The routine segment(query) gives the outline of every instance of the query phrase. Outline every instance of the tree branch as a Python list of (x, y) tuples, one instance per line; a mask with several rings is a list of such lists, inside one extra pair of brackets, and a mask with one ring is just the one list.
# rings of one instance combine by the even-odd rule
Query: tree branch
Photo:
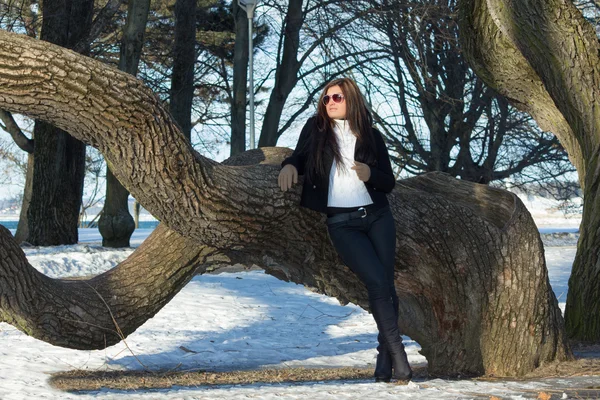
[(87, 37), (80, 39), (73, 48), (74, 51), (81, 53), (98, 37), (104, 28), (113, 17), (121, 5), (126, 0), (109, 0), (93, 21), (91, 26), (89, 35)]
[(10, 134), (12, 138), (19, 148), (28, 153), (32, 154), (34, 150), (34, 140), (27, 138), (17, 124), (13, 117), (11, 113), (4, 110), (0, 109), (0, 119), (5, 125), (0, 127), (6, 131)]

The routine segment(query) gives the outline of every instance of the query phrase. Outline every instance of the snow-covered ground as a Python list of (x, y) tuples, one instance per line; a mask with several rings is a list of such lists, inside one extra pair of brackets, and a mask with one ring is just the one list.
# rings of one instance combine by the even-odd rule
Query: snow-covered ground
[[(86, 399), (90, 398), (125, 399), (133, 398), (206, 399), (388, 399), (395, 398), (425, 399), (488, 398), (492, 396), (517, 399), (537, 398), (537, 392), (559, 387), (564, 388), (597, 385), (598, 377), (540, 380), (533, 382), (488, 382), (464, 380), (456, 381), (438, 379), (424, 380), (415, 379), (407, 387), (373, 382), (369, 380), (273, 384), (234, 385), (205, 388), (180, 388), (127, 392), (107, 390), (74, 394), (61, 392), (50, 387), (47, 382), (50, 373), (75, 369), (142, 369), (140, 362), (152, 369), (174, 368), (219, 370), (291, 366), (322, 367), (344, 366), (374, 367), (376, 353), (376, 327), (372, 316), (353, 304), (342, 306), (334, 299), (311, 292), (302, 286), (281, 281), (260, 271), (253, 271), (197, 276), (155, 316), (126, 339), (129, 350), (123, 342), (100, 351), (83, 351), (60, 348), (29, 337), (8, 324), (0, 323), (0, 399)], [(101, 238), (96, 229), (81, 229), (79, 245), (24, 249), (31, 264), (40, 271), (52, 277), (76, 276), (97, 274), (111, 268), (130, 254), (134, 249), (108, 250), (100, 247)], [(566, 299), (567, 283), (576, 250), (578, 219), (561, 219), (559, 214), (532, 213), (541, 232), (569, 232), (543, 235), (546, 246), (545, 253), (552, 286), (563, 310)], [(427, 362), (418, 352), (420, 346), (409, 338), (403, 337), (411, 365), (423, 365)], [(151, 231), (136, 231), (132, 246), (138, 246)]]

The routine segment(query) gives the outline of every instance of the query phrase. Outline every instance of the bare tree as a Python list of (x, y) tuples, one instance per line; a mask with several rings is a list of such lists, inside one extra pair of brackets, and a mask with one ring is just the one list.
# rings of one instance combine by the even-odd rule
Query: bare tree
[[(347, 60), (353, 60), (357, 54), (353, 52), (329, 53), (327, 49), (327, 43), (333, 36), (343, 34), (353, 23), (374, 10), (367, 2), (355, 0), (342, 2), (330, 1), (314, 1), (290, 0), (286, 2), (275, 0), (265, 2), (269, 6), (281, 10), (283, 20), (277, 40), (274, 71), (274, 83), (264, 115), (258, 147), (274, 146), (280, 136), (294, 121), (297, 117), (307, 110), (329, 79), (347, 73), (362, 64), (377, 59), (367, 56), (376, 52), (372, 50), (365, 50), (358, 52), (364, 57), (358, 62), (350, 62), (340, 68), (330, 69), (333, 64), (338, 65)], [(289, 97), (300, 81), (303, 99), (298, 104), (289, 105)], [(284, 108), (293, 109), (285, 122), (281, 124)], [(287, 7), (282, 6), (287, 2)]]
[[(535, 179), (541, 181), (553, 181), (567, 173), (575, 171), (557, 137), (539, 130), (530, 116), (511, 107), (505, 98), (486, 85), (475, 75), (466, 62), (459, 47), (456, 2), (433, 0), (414, 2), (395, 0), (384, 0), (378, 11), (365, 16), (348, 32), (336, 36), (331, 51), (357, 53), (364, 48), (378, 49), (386, 58), (377, 62), (366, 63), (355, 71), (355, 75), (363, 82), (377, 122), (385, 133), (389, 144), (398, 155), (393, 157), (395, 164), (410, 175), (431, 171), (440, 171), (475, 182), (486, 184), (511, 177), (514, 186), (521, 186)], [(379, 2), (373, 2), (374, 9)]]

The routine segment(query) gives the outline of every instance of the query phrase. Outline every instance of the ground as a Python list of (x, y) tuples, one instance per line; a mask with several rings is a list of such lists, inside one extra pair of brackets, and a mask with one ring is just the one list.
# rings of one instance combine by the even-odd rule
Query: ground
[[(342, 306), (334, 299), (314, 293), (299, 285), (281, 281), (256, 269), (245, 271), (234, 266), (226, 272), (195, 277), (168, 305), (124, 341), (101, 351), (83, 351), (60, 348), (29, 337), (7, 324), (0, 325), (0, 399), (19, 399), (42, 398), (51, 399), (124, 398), (215, 399), (365, 399), (408, 398), (412, 399), (501, 398), (600, 398), (600, 376), (577, 376), (566, 378), (537, 378), (524, 381), (510, 380), (456, 380), (434, 379), (419, 376), (406, 386), (374, 383), (367, 373), (374, 368), (376, 352), (376, 327), (371, 315), (353, 304)], [(203, 371), (218, 372), (297, 367), (316, 368), (345, 367), (359, 371), (360, 378), (289, 383), (261, 383), (190, 387), (173, 386), (169, 389), (141, 389), (130, 391), (107, 389), (70, 393), (58, 390), (48, 383), (52, 373), (75, 370), (96, 371), (142, 370)], [(51, 277), (72, 277), (93, 275), (111, 268), (130, 254), (134, 249), (110, 250), (102, 248), (97, 230), (85, 229), (80, 231), (80, 244), (74, 246), (34, 247), (24, 249), (32, 265)], [(578, 220), (561, 219), (560, 215), (542, 216), (534, 214), (545, 244), (550, 280), (563, 311), (566, 298), (568, 277), (575, 256)], [(427, 361), (419, 353), (419, 344), (404, 336), (410, 364), (423, 371)], [(151, 230), (137, 230), (131, 245), (138, 246)], [(540, 205), (536, 203), (527, 205), (534, 211)], [(600, 357), (588, 351), (587, 357)]]

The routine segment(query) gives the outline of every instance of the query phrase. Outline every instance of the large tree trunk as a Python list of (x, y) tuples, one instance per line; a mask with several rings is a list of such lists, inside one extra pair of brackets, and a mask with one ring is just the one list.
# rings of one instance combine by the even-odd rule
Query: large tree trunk
[[(45, 122), (36, 121), (33, 134), (35, 142), (31, 199), (27, 212), (28, 232), (27, 241), (35, 245), (53, 245), (78, 243), (78, 226), (82, 197), (85, 172), (85, 144)], [(43, 17), (41, 39), (61, 46), (72, 47), (82, 38), (88, 36), (93, 10), (94, 0), (64, 0), (43, 2)]]
[(479, 76), (509, 99), (513, 105), (531, 114), (542, 128), (554, 132), (567, 151), (579, 174), (579, 181), (584, 191), (583, 217), (577, 253), (570, 278), (565, 317), (569, 336), (581, 340), (600, 341), (600, 260), (598, 252), (600, 245), (600, 203), (596, 200), (600, 194), (600, 165), (598, 156), (600, 143), (600, 69), (599, 44), (593, 28), (583, 17), (570, 0), (536, 0), (525, 2), (505, 0), (461, 0), (461, 37), (466, 56)]
[(247, 13), (239, 6), (237, 1), (232, 1), (232, 10), (235, 20), (235, 37), (234, 52), (233, 75), (233, 95), (231, 107), (231, 140), (230, 155), (232, 156), (245, 151), (246, 135), (246, 93), (249, 58), (249, 43), (248, 20)]
[[(95, 349), (114, 344), (153, 315), (199, 270), (214, 262), (240, 262), (261, 264), (269, 274), (309, 286), (318, 292), (367, 308), (367, 291), (358, 278), (343, 266), (327, 235), (322, 214), (298, 206), (300, 185), (285, 193), (278, 188), (276, 178), (282, 158), (291, 150), (274, 148), (252, 150), (221, 164), (195, 153), (154, 94), (138, 80), (125, 73), (51, 44), (0, 31), (0, 108), (48, 120), (100, 150), (115, 169), (118, 178), (150, 212), (170, 227), (161, 226), (128, 259), (112, 270), (88, 281), (52, 280), (34, 271), (8, 232), (0, 228), (0, 320), (7, 321), (31, 335), (54, 344), (76, 348)], [(420, 343), (432, 374), (444, 375), (469, 374), (522, 375), (547, 362), (572, 358), (557, 301), (550, 287), (540, 238), (531, 216), (517, 197), (509, 192), (454, 179), (445, 173), (434, 173), (400, 181), (389, 197), (398, 230), (396, 282), (401, 300), (400, 330)]]
[[(136, 227), (134, 220), (129, 212), (128, 203), (129, 192), (120, 183), (107, 165), (106, 180), (106, 192), (104, 208), (98, 222), (98, 227), (103, 239), (102, 244), (107, 247), (129, 247), (131, 236)], [(128, 7), (127, 20), (124, 31), (120, 52), (119, 69), (136, 77), (144, 40), (144, 36), (150, 4), (150, 0), (131, 0)]]

